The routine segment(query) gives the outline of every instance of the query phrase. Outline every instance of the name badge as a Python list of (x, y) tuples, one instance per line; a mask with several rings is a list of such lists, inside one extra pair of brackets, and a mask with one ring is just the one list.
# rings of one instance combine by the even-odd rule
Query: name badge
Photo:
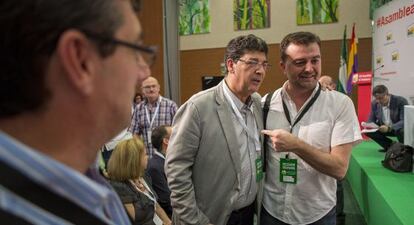
[(147, 132), (147, 135), (148, 139), (147, 139), (149, 144), (151, 144), (151, 140), (152, 132), (151, 130)]
[(263, 161), (261, 157), (259, 157), (255, 160), (256, 170), (256, 182), (260, 182), (263, 178)]
[(281, 158), (280, 161), (280, 182), (285, 183), (289, 183), (296, 184), (297, 182), (297, 159)]

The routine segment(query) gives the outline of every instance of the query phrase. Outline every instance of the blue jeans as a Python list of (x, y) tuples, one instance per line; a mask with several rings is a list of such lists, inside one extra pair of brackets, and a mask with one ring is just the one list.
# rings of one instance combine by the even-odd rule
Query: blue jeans
[[(260, 224), (263, 225), (290, 225), (275, 218), (268, 213), (264, 207), (262, 207), (261, 214)], [(330, 211), (323, 217), (319, 220), (313, 223), (309, 224), (310, 225), (336, 225), (336, 207), (335, 207)]]

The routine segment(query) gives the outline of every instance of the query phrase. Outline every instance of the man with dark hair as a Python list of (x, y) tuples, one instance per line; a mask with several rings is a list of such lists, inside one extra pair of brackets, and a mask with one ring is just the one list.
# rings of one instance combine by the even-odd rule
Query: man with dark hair
[(399, 142), (404, 143), (404, 106), (408, 105), (408, 101), (404, 97), (400, 96), (393, 95), (389, 93), (387, 87), (383, 85), (378, 85), (373, 88), (372, 94), (374, 98), (371, 104), (371, 111), (367, 122), (372, 122), (378, 125), (379, 129), (375, 132), (371, 133), (364, 133), (369, 137), (377, 143), (383, 148), (378, 151), (382, 152), (386, 152), (393, 142), (388, 136), (396, 136)]
[(193, 96), (183, 105), (179, 109), (174, 119), (173, 130), (167, 153), (166, 170), (169, 186), (172, 192), (171, 197), (174, 224), (216, 224), (253, 225), (254, 203), (262, 174), (261, 143), (262, 136), (259, 132), (263, 125), (260, 101), (260, 96), (256, 93), (262, 83), (269, 65), (267, 59), (268, 48), (265, 41), (251, 34), (237, 37), (229, 42), (226, 49), (225, 60), (227, 74), (223, 81), (215, 87), (201, 92)]
[(165, 163), (165, 157), (169, 141), (170, 136), (172, 131), (170, 126), (163, 125), (155, 128), (152, 132), (151, 141), (152, 139), (152, 144), (155, 150), (152, 158), (148, 162), (147, 172), (150, 176), (152, 180), (152, 186), (158, 197), (157, 201), (164, 210), (171, 219), (172, 213), (172, 209), (171, 205), (170, 196), (171, 192), (168, 186), (167, 180), (164, 169)]
[[(308, 32), (297, 32), (287, 35), (281, 42), (281, 56), (280, 65), (283, 72), (287, 77), (285, 84), (271, 95), (268, 115), (266, 121), (266, 130), (261, 132), (270, 136), (267, 143), (267, 172), (264, 186), (263, 207), (261, 211), (261, 224), (272, 225), (299, 224), (319, 224), (334, 225), (336, 221), (335, 211), (336, 199), (336, 180), (344, 177), (348, 168), (349, 159), (353, 145), (361, 139), (356, 113), (351, 99), (347, 96), (335, 91), (323, 90), (317, 81), (321, 75), (321, 63), (320, 40), (315, 34)], [(266, 103), (267, 95), (262, 101)]]
[(134, 95), (136, 86), (149, 76), (149, 62), (144, 60), (144, 54), (154, 55), (152, 48), (140, 44), (142, 32), (140, 23), (129, 0), (56, 0), (51, 1), (29, 0), (25, 1), (0, 1), (0, 65), (2, 69), (0, 83), (0, 193), (2, 204), (0, 204), (0, 222), (7, 224), (131, 224), (118, 197), (98, 173), (96, 161), (99, 148), (128, 125), (131, 117), (131, 100)]
[(157, 127), (152, 131), (152, 135), (151, 138), (154, 148), (155, 148), (160, 152), (164, 153), (164, 155), (165, 155), (168, 145), (168, 141), (170, 137), (171, 133), (171, 127), (167, 125), (163, 125), (158, 127)]

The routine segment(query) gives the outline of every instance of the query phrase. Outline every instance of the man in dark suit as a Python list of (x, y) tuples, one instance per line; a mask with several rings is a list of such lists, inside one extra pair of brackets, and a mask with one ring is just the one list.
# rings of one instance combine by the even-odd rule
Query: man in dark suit
[(163, 125), (156, 128), (152, 131), (151, 142), (156, 151), (155, 150), (152, 157), (148, 163), (147, 171), (150, 176), (152, 180), (152, 186), (158, 197), (157, 201), (164, 210), (171, 219), (172, 213), (172, 209), (171, 205), (170, 196), (171, 192), (168, 186), (164, 168), (166, 151), (168, 146), (169, 139), (171, 134), (171, 130), (172, 130), (170, 126)]
[(379, 127), (378, 131), (371, 133), (366, 133), (366, 135), (379, 144), (383, 149), (378, 150), (381, 152), (386, 152), (393, 142), (388, 136), (396, 136), (399, 142), (404, 143), (404, 106), (408, 105), (408, 101), (403, 97), (389, 94), (387, 87), (383, 85), (376, 85), (373, 90), (373, 95), (375, 99), (371, 104), (371, 112), (369, 117), (368, 122), (372, 122), (378, 125)]

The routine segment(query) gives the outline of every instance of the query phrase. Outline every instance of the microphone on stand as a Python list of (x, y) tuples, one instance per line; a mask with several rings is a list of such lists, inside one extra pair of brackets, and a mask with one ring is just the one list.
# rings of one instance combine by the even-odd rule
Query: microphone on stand
[(384, 67), (384, 64), (380, 66), (375, 69), (374, 68), (374, 72), (375, 72), (380, 69)]
[(380, 77), (374, 76), (374, 73), (378, 70), (384, 67), (384, 64), (380, 66), (373, 70), (373, 79), (376, 80), (380, 80), (389, 81), (389, 79), (387, 78)]

